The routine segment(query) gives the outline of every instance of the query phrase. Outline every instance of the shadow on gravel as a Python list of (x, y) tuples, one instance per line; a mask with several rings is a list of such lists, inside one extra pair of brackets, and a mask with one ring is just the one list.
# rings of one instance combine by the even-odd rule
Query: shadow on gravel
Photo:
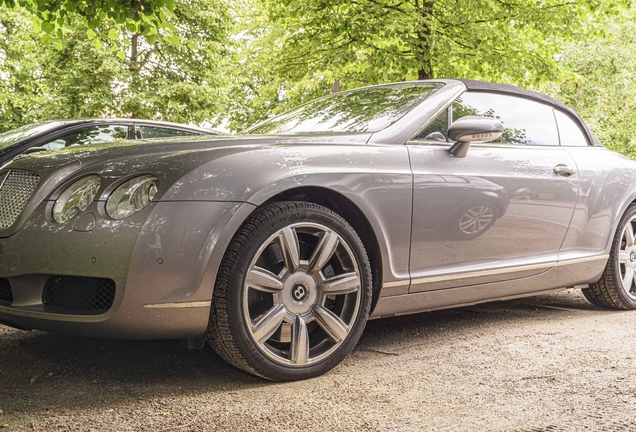
[[(41, 332), (23, 332), (0, 327), (0, 407), (7, 413), (15, 413), (70, 408), (75, 406), (94, 407), (107, 406), (114, 402), (123, 403), (146, 399), (210, 393), (276, 385), (237, 370), (224, 362), (208, 347), (201, 351), (186, 351), (175, 341), (115, 341), (58, 335)], [(357, 349), (392, 354), (395, 349), (416, 344), (421, 345), (478, 333), (485, 327), (500, 326), (520, 326), (541, 319), (558, 319), (569, 320), (598, 314), (621, 313), (594, 308), (575, 294), (562, 294), (486, 304), (464, 308), (370, 321)]]

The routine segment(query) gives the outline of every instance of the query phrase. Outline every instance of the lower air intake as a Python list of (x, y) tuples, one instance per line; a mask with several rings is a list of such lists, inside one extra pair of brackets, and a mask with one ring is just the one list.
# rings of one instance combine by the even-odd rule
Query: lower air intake
[(59, 276), (52, 277), (46, 282), (43, 293), (43, 305), (79, 311), (104, 312), (112, 306), (114, 300), (116, 283), (113, 280), (104, 278), (81, 277), (73, 276)]
[(5, 278), (0, 278), (0, 304), (9, 305), (13, 303), (13, 296), (9, 280)]

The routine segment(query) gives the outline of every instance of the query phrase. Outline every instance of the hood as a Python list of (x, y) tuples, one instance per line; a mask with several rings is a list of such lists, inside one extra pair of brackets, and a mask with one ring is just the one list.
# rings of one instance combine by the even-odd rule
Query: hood
[(280, 135), (210, 136), (161, 140), (141, 140), (73, 147), (65, 149), (36, 153), (17, 158), (3, 167), (1, 171), (20, 170), (38, 173), (38, 185), (27, 208), (27, 213), (44, 200), (54, 200), (57, 193), (78, 179), (87, 175), (98, 174), (102, 180), (98, 196), (103, 196), (108, 187), (125, 179), (149, 173), (158, 178), (160, 189), (154, 200), (161, 201), (165, 195), (168, 200), (181, 199), (182, 195), (174, 194), (187, 182), (192, 186), (211, 176), (210, 170), (220, 170), (230, 177), (250, 168), (240, 167), (240, 161), (258, 159), (261, 151), (266, 152), (276, 146), (291, 147), (318, 146), (324, 153), (328, 146), (365, 145), (371, 134), (335, 135)]
[(196, 137), (178, 137), (166, 139), (133, 140), (74, 147), (19, 156), (1, 169), (21, 169), (39, 172), (44, 175), (48, 172), (70, 164), (79, 164), (80, 169), (88, 168), (97, 164), (134, 159), (145, 159), (149, 162), (157, 158), (191, 159), (194, 154), (201, 162), (215, 156), (211, 154), (226, 151), (237, 152), (242, 148), (251, 149), (255, 147), (279, 145), (285, 146), (298, 145), (365, 145), (371, 135), (370, 133), (358, 133), (354, 134), (252, 135), (224, 135)]

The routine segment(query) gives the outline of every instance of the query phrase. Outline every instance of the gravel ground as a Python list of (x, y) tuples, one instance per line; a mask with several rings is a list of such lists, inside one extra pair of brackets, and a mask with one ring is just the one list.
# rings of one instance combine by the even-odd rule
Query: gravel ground
[(332, 372), (312, 380), (290, 383), (272, 383), (250, 376), (227, 365), (210, 350), (185, 351), (174, 341), (131, 342), (91, 339), (36, 332), (28, 333), (0, 326), (0, 430), (167, 431), (231, 430), (236, 431), (424, 430), (547, 431), (615, 431), (636, 430), (636, 374), (630, 374), (636, 367), (636, 312), (605, 311), (588, 304), (577, 289), (557, 294), (369, 322), (356, 351)]

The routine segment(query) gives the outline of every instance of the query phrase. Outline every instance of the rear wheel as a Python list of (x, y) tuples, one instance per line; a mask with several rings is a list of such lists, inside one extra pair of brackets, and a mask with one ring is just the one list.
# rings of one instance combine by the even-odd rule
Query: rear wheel
[(636, 205), (631, 205), (623, 216), (617, 230), (612, 246), (608, 262), (600, 280), (582, 291), (585, 297), (592, 303), (601, 307), (632, 310), (636, 308)]
[(355, 231), (338, 215), (326, 208), (315, 204), (302, 202), (274, 203), (258, 210), (237, 232), (223, 259), (215, 287), (208, 334), (208, 341), (221, 357), (238, 368), (269, 379), (285, 381), (308, 378), (322, 374), (337, 365), (355, 346), (364, 328), (369, 312), (371, 300), (371, 278), (369, 262), (363, 246)]

